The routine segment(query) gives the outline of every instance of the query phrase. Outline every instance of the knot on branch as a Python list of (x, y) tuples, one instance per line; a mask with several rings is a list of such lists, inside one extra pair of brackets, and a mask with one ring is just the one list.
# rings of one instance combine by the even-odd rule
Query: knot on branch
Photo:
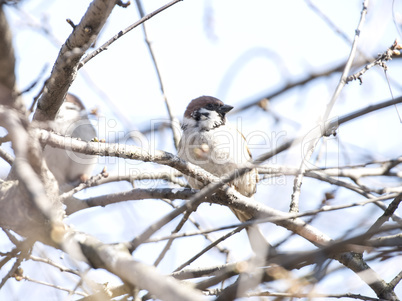
[(119, 0), (116, 4), (121, 7), (126, 8), (131, 5), (131, 1), (127, 1), (125, 4), (123, 1)]

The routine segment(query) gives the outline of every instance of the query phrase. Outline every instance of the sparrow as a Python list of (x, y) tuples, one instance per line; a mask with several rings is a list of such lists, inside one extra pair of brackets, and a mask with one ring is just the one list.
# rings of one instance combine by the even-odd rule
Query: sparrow
[[(48, 167), (58, 181), (60, 190), (65, 191), (72, 189), (75, 185), (88, 179), (96, 165), (97, 157), (73, 152), (66, 147), (66, 149), (61, 149), (45, 146), (43, 154)], [(88, 114), (81, 100), (77, 97), (69, 93), (66, 97), (54, 121), (50, 123), (50, 129), (56, 133), (64, 136), (77, 138), (88, 142), (96, 136), (96, 131), (88, 117)]]
[[(199, 166), (205, 170), (218, 177), (228, 175), (236, 170), (243, 164), (252, 160), (251, 153), (247, 145), (245, 137), (235, 128), (231, 126), (227, 120), (226, 115), (233, 107), (212, 96), (201, 96), (191, 101), (185, 110), (182, 125), (183, 134), (179, 143), (178, 152), (178, 156), (184, 160)], [(238, 177), (229, 184), (240, 193), (247, 197), (252, 197), (255, 193), (258, 180), (258, 174), (257, 169), (253, 169), (243, 175)], [(264, 248), (267, 253), (271, 247), (256, 224), (247, 228), (251, 246), (255, 253), (260, 252)], [(242, 223), (255, 217), (234, 208), (230, 208), (237, 217)], [(191, 177), (185, 176), (192, 188), (197, 189), (202, 188), (203, 184)]]

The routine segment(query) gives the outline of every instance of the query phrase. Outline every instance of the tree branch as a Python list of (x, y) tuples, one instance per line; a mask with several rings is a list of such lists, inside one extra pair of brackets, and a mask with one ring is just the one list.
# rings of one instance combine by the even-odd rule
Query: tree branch
[(180, 282), (170, 277), (160, 275), (155, 268), (136, 261), (132, 257), (124, 244), (120, 244), (108, 245), (104, 244), (95, 238), (82, 233), (73, 232), (69, 232), (65, 237), (64, 245), (65, 249), (69, 250), (71, 255), (78, 255), (76, 250), (72, 250), (71, 245), (79, 244), (80, 251), (94, 268), (104, 268), (117, 276), (127, 283), (135, 287), (146, 290), (159, 299), (175, 301), (190, 301), (194, 300), (198, 301), (203, 300), (200, 293), (189, 286), (181, 284)]
[(196, 193), (196, 191), (192, 189), (177, 189), (163, 188), (147, 189), (135, 188), (135, 189), (128, 191), (94, 197), (82, 200), (77, 199), (73, 198), (69, 198), (65, 200), (65, 205), (67, 206), (66, 213), (69, 215), (81, 210), (97, 206), (101, 206), (104, 207), (108, 205), (120, 202), (129, 201), (148, 199), (187, 199)]
[[(339, 82), (336, 88), (330, 101), (327, 105), (326, 109), (322, 117), (322, 121), (326, 122), (335, 103), (342, 90), (346, 83), (346, 79), (351, 67), (356, 54), (357, 48), (357, 43), (359, 39), (360, 35), (361, 28), (364, 22), (367, 11), (368, 0), (363, 1), (363, 7), (361, 13), (361, 17), (359, 23), (355, 32), (355, 36), (349, 56)], [(303, 157), (298, 175), (295, 177), (294, 182), (293, 192), (291, 197), (290, 212), (297, 212), (299, 207), (299, 200), (301, 189), (302, 182), (307, 164), (306, 163), (311, 157), (315, 149), (316, 145), (322, 136), (325, 132), (320, 132), (308, 143), (308, 148), (304, 157)]]
[(78, 25), (76, 25), (73, 31), (60, 50), (59, 54), (49, 78), (45, 84), (45, 88), (42, 95), (39, 99), (37, 109), (34, 115), (33, 119), (39, 121), (53, 120), (63, 102), (69, 88), (76, 76), (78, 68), (79, 60), (96, 39), (109, 16), (116, 3), (116, 0), (94, 0), (90, 5), (87, 11)]

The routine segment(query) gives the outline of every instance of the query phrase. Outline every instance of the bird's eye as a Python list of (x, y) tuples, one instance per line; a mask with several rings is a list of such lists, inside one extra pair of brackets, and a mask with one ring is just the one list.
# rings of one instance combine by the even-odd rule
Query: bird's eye
[(206, 108), (210, 110), (211, 109), (213, 109), (213, 104), (210, 103), (206, 105)]
[(194, 111), (191, 115), (196, 121), (199, 121), (201, 116), (200, 112), (197, 110), (198, 111)]

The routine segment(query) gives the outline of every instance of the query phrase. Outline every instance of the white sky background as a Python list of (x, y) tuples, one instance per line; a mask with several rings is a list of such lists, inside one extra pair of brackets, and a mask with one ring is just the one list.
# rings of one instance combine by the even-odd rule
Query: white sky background
[[(231, 0), (184, 0), (145, 23), (153, 45), (173, 114), (180, 119), (188, 102), (199, 95), (213, 95), (236, 107), (283, 87), (286, 83), (301, 79), (311, 73), (325, 70), (346, 60), (351, 47), (303, 1)], [(152, 122), (168, 118), (153, 65), (145, 44), (142, 29), (138, 27), (117, 41), (83, 67), (69, 91), (81, 98), (89, 109), (97, 107), (105, 123), (117, 119), (117, 127), (109, 123), (108, 135), (101, 126), (99, 136), (107, 140), (114, 137), (117, 130), (124, 136), (127, 131), (119, 120), (122, 115), (131, 123), (130, 130), (148, 128)], [(48, 68), (41, 82), (48, 76), (61, 46), (72, 30), (66, 19), (78, 23), (91, 1), (80, 0), (60, 1), (24, 1), (18, 8), (8, 7), (6, 11), (14, 36), (14, 44), (17, 60), (17, 75), (19, 88), (23, 89), (35, 81), (46, 63)], [(284, 132), (288, 138), (312, 128), (328, 102), (340, 77), (339, 72), (329, 78), (317, 80), (301, 88), (296, 88), (272, 100), (271, 110), (288, 120), (277, 123), (271, 114), (254, 107), (237, 115), (228, 115), (232, 122), (240, 121), (242, 129), (246, 135), (257, 129), (272, 137), (272, 133)], [(80, 229), (88, 232), (107, 242), (128, 240), (169, 210), (168, 206), (156, 201), (145, 201), (92, 209), (72, 216), (68, 221)], [(376, 156), (372, 159), (394, 158), (400, 155), (402, 129), (396, 110), (392, 107), (341, 127), (338, 140), (330, 141), (331, 147), (354, 149), (360, 154), (366, 150)], [(392, 19), (392, 1), (370, 1), (367, 19), (362, 31), (359, 47), (366, 55), (375, 55), (386, 50), (399, 35)], [(391, 98), (388, 85), (380, 68), (374, 68), (364, 75), (362, 87), (355, 81), (346, 86), (332, 112), (333, 117)], [(352, 40), (360, 17), (362, 1), (314, 1), (333, 23)], [(260, 185), (256, 199), (284, 212), (288, 209), (293, 179), (288, 178), (285, 185)], [(140, 19), (134, 4), (127, 8), (115, 8), (97, 43), (97, 48), (115, 34)], [(237, 221), (226, 208), (200, 208), (198, 214), (206, 227)], [(336, 294), (345, 277), (354, 281), (343, 285), (342, 293), (353, 289), (363, 294), (372, 295), (370, 289), (360, 283), (353, 274), (340, 275), (338, 283), (325, 283), (322, 288)], [(307, 179), (303, 185), (301, 204), (303, 210), (316, 208), (323, 190), (330, 190), (329, 186), (318, 190), (305, 188), (315, 184)], [(401, 61), (395, 60), (388, 64), (394, 97), (401, 94), (402, 75)], [(25, 290), (27, 284), (11, 280), (0, 293), (0, 299), (11, 295), (17, 300), (29, 296)], [(85, 197), (130, 189), (129, 184), (115, 184), (81, 193), (81, 197)], [(155, 244), (135, 253), (136, 258), (152, 263), (160, 250)], [(169, 130), (164, 130), (164, 140), (157, 136), (156, 148), (175, 153)], [(174, 250), (161, 265), (161, 271), (170, 271), (188, 258), (176, 258)], [(232, 239), (228, 244), (240, 246), (235, 259), (245, 258), (249, 253), (248, 249), (241, 250), (245, 240)], [(108, 164), (110, 171), (132, 169), (133, 165), (118, 159), (119, 164)], [(146, 14), (153, 11), (168, 1), (144, 1)], [(297, 165), (301, 155), (279, 157), (278, 163)], [(350, 209), (343, 217), (345, 221), (337, 227), (351, 228), (354, 211)], [(28, 106), (41, 87), (40, 83), (24, 96)], [(324, 231), (335, 238), (341, 232), (329, 221)], [(284, 233), (277, 227), (269, 225), (264, 229), (272, 232), (273, 239), (281, 237)], [(33, 28), (35, 24), (47, 28), (54, 39)], [(93, 274), (103, 281), (115, 281), (108, 278), (99, 270)], [(296, 239), (292, 248), (311, 247)], [(385, 264), (391, 278), (399, 271)], [(402, 13), (402, 1), (396, 1), (396, 12)], [(205, 242), (200, 238), (195, 238), (192, 248)], [(213, 264), (211, 256), (196, 262)], [(53, 292), (46, 301), (65, 295)], [(211, 220), (202, 215), (203, 211), (214, 214)], [(100, 171), (105, 164), (116, 159), (107, 159), (96, 171)], [(351, 194), (345, 194), (343, 201), (350, 201)], [(46, 288), (31, 285), (33, 290)], [(401, 258), (393, 266), (402, 265)], [(178, 242), (173, 248), (184, 247)], [(5, 166), (0, 175), (7, 174)], [(263, 151), (255, 149), (255, 156)], [(396, 291), (402, 293), (401, 284)], [(349, 158), (354, 164), (356, 158)], [(223, 258), (217, 255), (217, 262)], [(373, 211), (375, 217), (379, 211)], [(0, 241), (0, 247), (6, 245)]]

